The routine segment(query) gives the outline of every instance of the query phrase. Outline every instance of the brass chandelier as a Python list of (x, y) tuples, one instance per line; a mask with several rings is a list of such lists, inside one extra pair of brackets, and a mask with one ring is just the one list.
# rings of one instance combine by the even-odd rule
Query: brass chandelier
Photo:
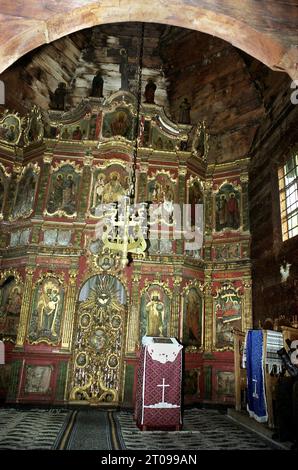
[[(132, 168), (130, 176), (129, 195), (122, 197), (120, 201), (113, 203), (109, 209), (105, 214), (105, 218), (110, 220), (106, 224), (102, 235), (103, 249), (103, 253), (113, 254), (120, 259), (120, 264), (123, 269), (132, 261), (132, 254), (142, 255), (144, 258), (147, 247), (147, 243), (144, 237), (144, 229), (147, 223), (147, 208), (145, 203), (140, 204), (136, 204), (136, 171), (139, 141), (142, 76), (144, 40), (144, 30), (145, 26), (143, 22), (141, 25), (141, 36), (139, 48), (138, 74), (137, 87), (137, 107), (136, 120), (134, 120), (134, 130), (133, 134), (134, 138)], [(145, 229), (145, 234), (147, 237), (147, 229)]]

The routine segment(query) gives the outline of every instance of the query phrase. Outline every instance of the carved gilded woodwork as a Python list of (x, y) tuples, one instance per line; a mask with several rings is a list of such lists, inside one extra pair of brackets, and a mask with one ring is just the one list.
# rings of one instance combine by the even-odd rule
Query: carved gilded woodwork
[(30, 267), (26, 267), (26, 274), (24, 286), (24, 292), (22, 301), (22, 305), (20, 315), (20, 319), (17, 338), (16, 347), (21, 348), (24, 344), (25, 339), (27, 330), (27, 326), (29, 313), (30, 303), (32, 294), (33, 278), (34, 269)]
[(203, 351), (204, 339), (204, 284), (200, 281), (195, 280), (191, 281), (188, 281), (182, 291), (181, 300), (181, 315), (180, 336), (186, 352), (199, 352)]
[(13, 114), (6, 110), (2, 116), (0, 120), (0, 141), (11, 145), (15, 145), (19, 144), (22, 134), (22, 130), (25, 123), (25, 118), (20, 117), (18, 113)]
[(204, 293), (205, 305), (205, 313), (204, 344), (204, 352), (211, 352), (213, 347), (212, 343), (213, 333), (213, 305), (212, 286), (212, 282), (211, 278), (212, 274), (211, 270), (205, 271)]
[(65, 307), (65, 311), (63, 324), (62, 331), (62, 338), (61, 347), (66, 350), (71, 351), (73, 331), (74, 329), (74, 319), (76, 307), (77, 287), (77, 277), (78, 273), (77, 270), (71, 270), (69, 273), (69, 278), (66, 296)]
[(140, 267), (138, 266), (135, 271), (132, 278), (131, 296), (128, 315), (127, 338), (126, 352), (129, 354), (135, 354), (136, 349), (140, 347), (140, 342), (139, 329), (140, 323), (139, 314), (140, 304), (139, 287), (139, 283), (141, 278), (140, 273)]
[(144, 335), (155, 336), (169, 336), (171, 328), (171, 317), (172, 293), (167, 283), (158, 280), (145, 280), (145, 287), (141, 290), (140, 305), (140, 340)]
[(200, 158), (204, 161), (206, 161), (208, 157), (209, 149), (209, 134), (207, 133), (207, 129), (206, 122), (204, 121), (198, 124), (194, 132), (194, 137), (192, 143), (191, 149), (192, 153), (196, 158)]
[(82, 285), (79, 298), (77, 315), (78, 321), (75, 336), (75, 345), (73, 353), (73, 367), (70, 388), (70, 400), (78, 402), (101, 403), (119, 403), (122, 398), (122, 381), (123, 359), (125, 340), (127, 306), (127, 299), (124, 287), (114, 276), (106, 275), (98, 275), (90, 278)]
[(40, 172), (40, 166), (36, 163), (30, 163), (25, 166), (17, 177), (17, 186), (14, 199), (12, 212), (9, 218), (10, 222), (16, 220), (20, 218), (27, 218), (33, 213), (37, 187), (38, 176)]
[(50, 345), (58, 345), (61, 340), (61, 329), (62, 323), (65, 292), (65, 282), (63, 274), (46, 272), (42, 274), (37, 281), (32, 293), (32, 299), (30, 307), (30, 317), (27, 336), (28, 341), (32, 344), (38, 344), (43, 342)]
[(15, 343), (17, 338), (22, 302), (24, 286), (23, 280), (18, 271), (14, 269), (9, 269), (0, 273), (0, 331), (1, 339), (5, 342), (10, 342)]
[(38, 107), (34, 105), (27, 116), (26, 123), (26, 127), (24, 133), (24, 141), (25, 145), (35, 144), (41, 142), (43, 139), (44, 133), (44, 129), (41, 112)]
[[(122, 398), (124, 378), (121, 371), (125, 360), (134, 359), (143, 334), (148, 333), (147, 315), (155, 314), (157, 319), (150, 327), (152, 333), (174, 336), (185, 342), (186, 353), (198, 353), (190, 357), (197, 361), (214, 351), (229, 351), (231, 346), (218, 344), (216, 304), (220, 304), (222, 283), (231, 282), (241, 303), (241, 330), (249, 329), (252, 323), (247, 206), (247, 160), (224, 164), (206, 164), (208, 142), (205, 138), (202, 126), (192, 130), (191, 126), (176, 125), (168, 120), (159, 106), (142, 106), (137, 165), (137, 200), (141, 202), (150, 199), (154, 202), (200, 203), (201, 199), (205, 205), (204, 249), (191, 253), (186, 251), (183, 237), (175, 239), (175, 227), (170, 225), (160, 231), (151, 229), (152, 241), (145, 260), (135, 253), (130, 269), (122, 271), (119, 256), (104, 254), (102, 239), (96, 239), (96, 225), (100, 218), (95, 212), (97, 205), (127, 193), (133, 148), (132, 134), (126, 133), (122, 112), (133, 120), (136, 115), (136, 101), (130, 93), (120, 92), (106, 101), (87, 99), (78, 109), (63, 113), (50, 112), (50, 127), (44, 140), (45, 152), (39, 156), (38, 147), (42, 135), (30, 141), (28, 125), (23, 123), (19, 145), (32, 144), (26, 160), (42, 161), (34, 215), (31, 219), (32, 211), (12, 217), (3, 229), (10, 240), (9, 250), (2, 252), (5, 263), (11, 257), (22, 263), (54, 270), (33, 283), (33, 268), (27, 269), (24, 285), (17, 344), (20, 351), (26, 337), (33, 351), (44, 343), (54, 347), (55, 353), (73, 354), (69, 364), (64, 363), (57, 397), (83, 403), (120, 403)], [(231, 184), (240, 197), (240, 226), (236, 229), (225, 228), (216, 232), (216, 196), (225, 184)], [(78, 300), (78, 288), (82, 293), (88, 280), (94, 278), (113, 277), (115, 283), (125, 291), (126, 303), (121, 302), (117, 293), (112, 294), (117, 308), (92, 307), (97, 301), (89, 289), (87, 298)], [(22, 162), (24, 155), (20, 146), (12, 174), (7, 170), (7, 160), (0, 168), (9, 180), (9, 194), (14, 197), (26, 167)], [(75, 184), (68, 187), (54, 188), (55, 179), (65, 166), (72, 176)], [(58, 294), (62, 310), (57, 309), (59, 320), (51, 331), (54, 320), (48, 319), (42, 330), (41, 310), (54, 312)], [(210, 382), (217, 383), (220, 398), (227, 375), (218, 376), (207, 366)], [(48, 210), (49, 200), (57, 188), (62, 202)], [(70, 198), (73, 205), (71, 211), (63, 208), (63, 189)], [(198, 295), (202, 300), (200, 316), (195, 311), (194, 322), (186, 318), (191, 317), (198, 304)], [(10, 224), (19, 217), (28, 217), (21, 225)], [(8, 216), (8, 207), (14, 205), (6, 198), (4, 218)], [(72, 139), (78, 125), (82, 134), (80, 139)], [(54, 274), (58, 266), (65, 271), (65, 276)], [(1, 190), (0, 186), (0, 219), (1, 215)], [(65, 380), (70, 394), (65, 390)], [(111, 319), (117, 317), (113, 326)], [(153, 185), (157, 181), (160, 187)]]
[(89, 201), (89, 211), (88, 215), (95, 218), (99, 218), (103, 217), (103, 204), (110, 204), (120, 200), (123, 196), (128, 195), (129, 189), (129, 173), (127, 170), (128, 165), (121, 161), (113, 160), (107, 164), (94, 167), (92, 174), (92, 179), (90, 187)]
[(242, 201), (241, 192), (239, 186), (227, 181), (226, 181), (220, 185), (218, 190), (214, 198), (214, 221), (215, 231), (219, 232), (227, 230), (233, 231), (242, 230)]
[(243, 285), (236, 286), (235, 282), (225, 281), (214, 291), (213, 312), (214, 317), (213, 328), (213, 348), (218, 351), (232, 350), (234, 345), (233, 329), (243, 330)]
[(47, 200), (46, 208), (44, 211), (44, 216), (57, 216), (61, 217), (74, 218), (77, 216), (79, 191), (82, 170), (84, 168), (68, 160), (64, 160), (57, 163), (51, 169), (51, 175)]
[(4, 209), (6, 201), (9, 184), (11, 175), (0, 161), (0, 221), (3, 219), (4, 215)]

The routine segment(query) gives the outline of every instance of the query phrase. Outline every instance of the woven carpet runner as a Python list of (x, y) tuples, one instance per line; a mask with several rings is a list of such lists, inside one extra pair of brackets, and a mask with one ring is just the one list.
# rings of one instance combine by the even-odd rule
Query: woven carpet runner
[(182, 431), (175, 432), (153, 431), (142, 432), (136, 425), (133, 419), (133, 413), (129, 411), (124, 411), (89, 409), (74, 410), (62, 409), (28, 409), (0, 408), (0, 450), (30, 450), (34, 449), (47, 450), (53, 449), (60, 450), (120, 450), (124, 449), (133, 450), (167, 450), (218, 449), (253, 450), (257, 449), (270, 450), (271, 446), (257, 435), (238, 426), (226, 416), (216, 411), (192, 409), (184, 412), (184, 423)]

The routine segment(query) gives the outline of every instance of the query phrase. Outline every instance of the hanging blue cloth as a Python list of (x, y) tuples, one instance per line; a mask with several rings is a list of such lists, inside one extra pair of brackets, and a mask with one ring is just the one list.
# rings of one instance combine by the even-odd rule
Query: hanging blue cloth
[(249, 330), (247, 334), (246, 343), (246, 357), (247, 379), (247, 398), (248, 404), (247, 406), (250, 416), (255, 418), (259, 422), (266, 422), (268, 419), (265, 391), (263, 357), (263, 330)]

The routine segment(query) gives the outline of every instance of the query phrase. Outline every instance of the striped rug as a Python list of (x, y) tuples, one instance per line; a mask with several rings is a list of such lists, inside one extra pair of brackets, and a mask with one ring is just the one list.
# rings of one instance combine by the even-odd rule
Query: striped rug
[(0, 450), (51, 450), (135, 450), (224, 450), (228, 449), (241, 450), (272, 450), (272, 445), (257, 435), (239, 426), (226, 415), (215, 410), (189, 409), (184, 412), (183, 429), (177, 432), (155, 431), (149, 431), (143, 432), (138, 429), (133, 419), (133, 413), (129, 411), (119, 411), (104, 409), (87, 408), (78, 410), (58, 409), (19, 409), (9, 408), (0, 410)]

